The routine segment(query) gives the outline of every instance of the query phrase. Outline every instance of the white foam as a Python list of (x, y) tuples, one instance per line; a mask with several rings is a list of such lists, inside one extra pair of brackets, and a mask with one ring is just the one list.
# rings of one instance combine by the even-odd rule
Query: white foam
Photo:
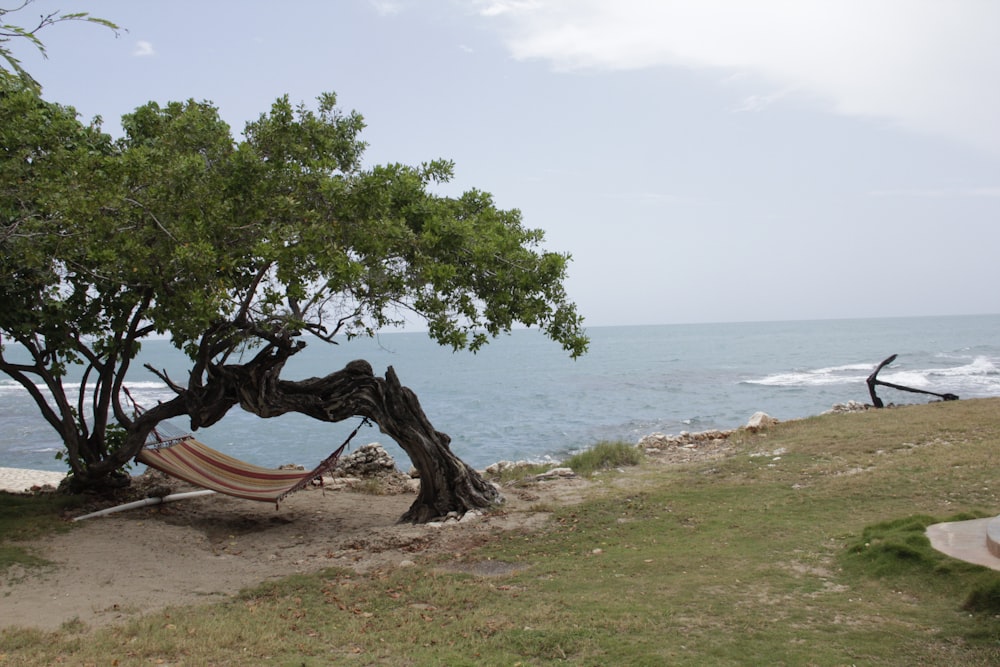
[(948, 376), (992, 375), (1000, 375), (1000, 371), (992, 360), (984, 356), (975, 357), (970, 363), (961, 366), (949, 368), (937, 369), (929, 372), (933, 375)]
[(813, 372), (820, 373), (831, 373), (849, 371), (865, 371), (865, 378), (874, 368), (873, 364), (861, 363), (856, 364), (851, 364), (822, 368)]
[(879, 375), (878, 379), (883, 381), (910, 387), (915, 388), (923, 388), (929, 386), (931, 383), (927, 376), (930, 371), (899, 371), (901, 372), (883, 373)]
[[(125, 385), (137, 399), (140, 404), (153, 403), (163, 400), (169, 400), (175, 397), (174, 393), (165, 383), (159, 382), (138, 382)], [(9, 380), (0, 380), (0, 394), (13, 396), (28, 395), (28, 390), (18, 382)], [(63, 386), (68, 398), (72, 404), (78, 400), (79, 384), (68, 382)], [(47, 399), (52, 397), (52, 392), (45, 384), (35, 383), (35, 387), (41, 395)], [(93, 383), (87, 383), (86, 392), (93, 392), (97, 385)]]
[[(870, 365), (853, 364), (842, 366), (821, 368), (813, 370), (797, 371), (773, 374), (757, 380), (748, 380), (747, 383), (769, 386), (782, 386), (787, 387), (850, 384), (865, 380), (872, 370)], [(863, 374), (858, 373), (859, 370), (864, 370)]]
[[(945, 392), (979, 395), (1000, 395), (1000, 370), (997, 366), (997, 360), (983, 356), (973, 357), (949, 357), (955, 361), (968, 361), (961, 365), (937, 368), (894, 370), (888, 368), (879, 375), (879, 380), (919, 389), (933, 389)], [(758, 379), (747, 380), (747, 384), (781, 387), (810, 387), (864, 383), (875, 366), (868, 364), (847, 364), (806, 370), (777, 373)]]

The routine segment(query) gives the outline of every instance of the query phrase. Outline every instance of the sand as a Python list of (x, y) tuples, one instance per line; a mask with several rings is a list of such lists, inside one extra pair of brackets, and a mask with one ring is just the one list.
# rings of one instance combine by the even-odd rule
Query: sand
[[(124, 622), (167, 607), (222, 601), (245, 588), (297, 573), (309, 573), (332, 567), (347, 567), (361, 572), (408, 566), (432, 554), (449, 554), (455, 569), (491, 575), (493, 564), (468, 562), (463, 554), (508, 529), (533, 529), (545, 524), (549, 515), (530, 509), (542, 503), (576, 503), (590, 483), (578, 478), (533, 483), (530, 489), (504, 488), (506, 502), (499, 511), (441, 524), (399, 525), (395, 523), (416, 497), (412, 491), (389, 495), (375, 495), (358, 491), (311, 488), (292, 495), (277, 509), (272, 504), (242, 500), (216, 494), (142, 508), (73, 523), (73, 529), (19, 545), (52, 564), (38, 568), (13, 567), (0, 576), (0, 629), (14, 626), (50, 630), (79, 621), (92, 628)], [(0, 489), (55, 480), (52, 476), (0, 468)], [(195, 490), (183, 483), (171, 482), (173, 492)], [(79, 516), (97, 508), (88, 506), (74, 513)]]
[(0, 467), (0, 491), (19, 493), (31, 490), (34, 487), (41, 487), (47, 485), (57, 486), (65, 476), (65, 473), (14, 468)]

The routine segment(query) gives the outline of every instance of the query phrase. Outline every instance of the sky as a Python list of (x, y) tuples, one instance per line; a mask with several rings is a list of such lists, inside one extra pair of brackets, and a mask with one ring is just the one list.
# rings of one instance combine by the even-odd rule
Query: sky
[(283, 95), (310, 105), (323, 92), (336, 92), (340, 106), (365, 116), (366, 164), (452, 159), (457, 173), (447, 192), (476, 188), (493, 193), (497, 206), (520, 209), (525, 226), (546, 230), (545, 248), (573, 255), (566, 287), (589, 326), (976, 314), (1000, 312), (1000, 4), (991, 0), (409, 0), (213, 0), (39, 0), (4, 19), (20, 26), (49, 11), (85, 11), (123, 26), (119, 35), (98, 26), (66, 22), (42, 30), (47, 60), (25, 43), (11, 45), (49, 100), (74, 106), (85, 121), (100, 114), (109, 133), (120, 134), (118, 118), (149, 101), (210, 100), (239, 137), (243, 127)]

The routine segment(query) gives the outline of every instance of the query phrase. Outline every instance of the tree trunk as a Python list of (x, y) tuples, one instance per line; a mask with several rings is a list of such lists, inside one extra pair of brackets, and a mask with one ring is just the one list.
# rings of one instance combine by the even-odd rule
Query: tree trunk
[(401, 385), (393, 368), (387, 368), (385, 379), (374, 376), (370, 363), (362, 360), (352, 361), (341, 370), (323, 377), (294, 381), (281, 380), (279, 376), (288, 354), (274, 348), (259, 355), (248, 364), (215, 367), (211, 369), (209, 385), (202, 391), (185, 396), (193, 428), (210, 425), (220, 420), (232, 405), (238, 402), (243, 409), (266, 419), (294, 411), (323, 421), (338, 422), (356, 416), (366, 417), (379, 425), (381, 431), (394, 439), (409, 456), (420, 477), (420, 490), (416, 500), (401, 518), (401, 522), (423, 523), (453, 512), (462, 514), (473, 509), (484, 509), (504, 501), (496, 488), (451, 452), (449, 436), (434, 429), (424, 413), (414, 392)]
[(121, 447), (107, 452), (103, 443), (99, 443), (102, 449), (98, 450), (96, 444), (92, 444), (93, 451), (103, 451), (102, 455), (84, 465), (76, 463), (72, 466), (72, 474), (67, 478), (66, 487), (71, 493), (90, 492), (111, 492), (129, 486), (131, 479), (128, 474), (122, 471), (123, 467), (136, 456), (145, 444), (148, 434), (161, 422), (187, 414), (186, 401), (182, 395), (168, 401), (160, 403), (137, 415), (127, 424), (125, 440)]

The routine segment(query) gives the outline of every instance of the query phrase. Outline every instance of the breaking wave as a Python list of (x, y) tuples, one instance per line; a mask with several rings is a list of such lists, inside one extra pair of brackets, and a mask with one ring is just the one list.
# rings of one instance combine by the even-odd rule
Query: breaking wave
[[(890, 365), (879, 374), (879, 380), (920, 389), (936, 388), (942, 391), (973, 396), (1000, 396), (1000, 370), (997, 359), (982, 356), (978, 356), (958, 365), (915, 369), (894, 369)], [(745, 384), (779, 387), (814, 387), (863, 383), (875, 368), (873, 364), (849, 364), (843, 365), (774, 373), (761, 378), (746, 380)]]

